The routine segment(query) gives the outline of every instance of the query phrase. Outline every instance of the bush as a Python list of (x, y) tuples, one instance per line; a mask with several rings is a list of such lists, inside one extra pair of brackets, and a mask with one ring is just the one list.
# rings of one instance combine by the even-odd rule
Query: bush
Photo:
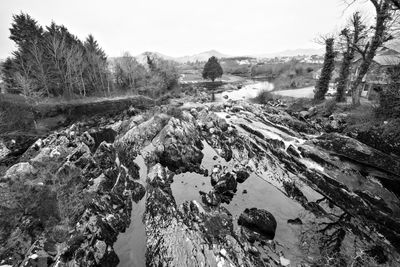
[(254, 99), (255, 102), (261, 104), (267, 104), (268, 102), (276, 99), (276, 97), (271, 91), (265, 90), (261, 90), (258, 95)]

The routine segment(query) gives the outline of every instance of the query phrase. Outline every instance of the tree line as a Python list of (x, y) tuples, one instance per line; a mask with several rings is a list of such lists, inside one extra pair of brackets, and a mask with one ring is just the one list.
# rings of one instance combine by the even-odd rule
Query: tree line
[(166, 91), (173, 89), (178, 82), (178, 73), (173, 63), (157, 58), (149, 56), (145, 65), (139, 64), (136, 59), (127, 53), (110, 64), (106, 54), (91, 34), (83, 42), (63, 25), (59, 25), (54, 22), (44, 28), (28, 14), (21, 13), (13, 16), (13, 20), (10, 30), (10, 39), (16, 43), (16, 51), (2, 63), (1, 74), (4, 82), (5, 88), (8, 93), (22, 94), (31, 97), (64, 97), (68, 98), (90, 96), (108, 96), (114, 93), (139, 92), (153, 96), (158, 96)]

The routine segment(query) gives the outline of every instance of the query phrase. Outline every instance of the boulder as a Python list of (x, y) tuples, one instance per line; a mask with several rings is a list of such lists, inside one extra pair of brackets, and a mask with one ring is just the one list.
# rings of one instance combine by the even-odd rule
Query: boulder
[(21, 162), (14, 165), (8, 169), (4, 177), (5, 179), (25, 181), (27, 180), (31, 180), (36, 178), (37, 171), (30, 163), (26, 162)]
[(217, 192), (219, 193), (223, 193), (227, 191), (231, 191), (236, 192), (237, 186), (237, 182), (235, 178), (232, 173), (228, 172), (220, 178), (214, 187)]
[(243, 170), (240, 170), (236, 172), (236, 180), (238, 183), (242, 183), (247, 180), (248, 177), (249, 179), (249, 173)]
[(240, 216), (238, 220), (238, 224), (254, 232), (259, 233), (263, 237), (267, 239), (274, 239), (277, 225), (276, 219), (274, 217), (271, 213), (262, 209), (253, 208), (249, 209), (245, 209), (243, 213)]

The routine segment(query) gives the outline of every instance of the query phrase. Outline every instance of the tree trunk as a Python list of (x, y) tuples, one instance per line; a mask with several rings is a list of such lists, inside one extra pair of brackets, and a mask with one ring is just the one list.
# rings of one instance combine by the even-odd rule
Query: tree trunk
[(327, 39), (326, 40), (326, 50), (323, 67), (321, 71), (321, 75), (316, 85), (316, 91), (314, 96), (314, 100), (319, 101), (320, 101), (325, 99), (325, 95), (329, 88), (329, 84), (331, 79), (332, 73), (334, 69), (334, 62), (335, 54), (333, 50), (333, 46), (334, 40), (333, 38), (329, 38)]
[(344, 53), (344, 55), (341, 67), (339, 74), (339, 76), (337, 88), (336, 101), (339, 102), (345, 102), (346, 100), (345, 92), (346, 90), (346, 86), (348, 82), (348, 78), (350, 74), (350, 69), (352, 57), (349, 55), (349, 51), (348, 51)]

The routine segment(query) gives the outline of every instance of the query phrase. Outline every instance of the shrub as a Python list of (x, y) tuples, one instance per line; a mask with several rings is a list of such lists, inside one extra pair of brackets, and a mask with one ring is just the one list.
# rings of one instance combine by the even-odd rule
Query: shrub
[(322, 108), (323, 113), (328, 115), (329, 113), (329, 115), (333, 113), (335, 111), (336, 107), (336, 101), (332, 99), (330, 100), (328, 100), (323, 103)]
[(259, 93), (254, 99), (255, 102), (261, 104), (265, 104), (269, 102), (270, 101), (274, 100), (276, 98), (271, 91), (265, 90), (263, 90), (259, 92)]

